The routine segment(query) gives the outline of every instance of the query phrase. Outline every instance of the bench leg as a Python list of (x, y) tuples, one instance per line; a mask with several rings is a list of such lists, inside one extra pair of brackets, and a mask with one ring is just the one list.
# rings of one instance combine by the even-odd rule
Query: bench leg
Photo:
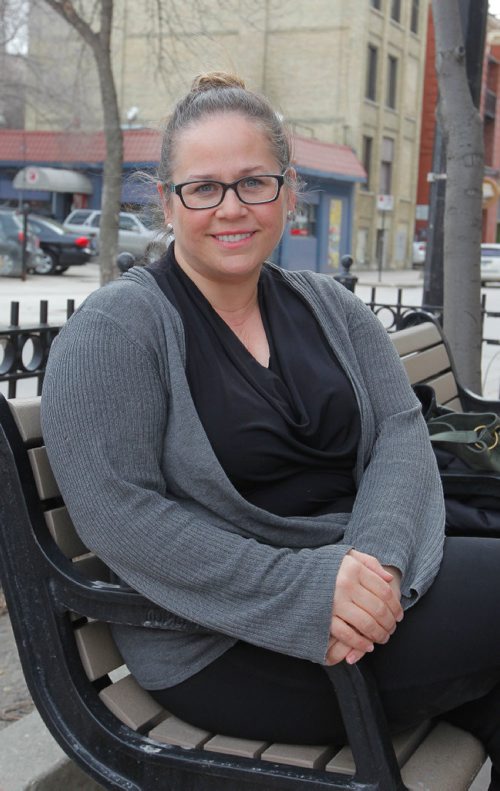
[(402, 781), (399, 768), (391, 741), (387, 724), (374, 680), (366, 669), (361, 670), (359, 666), (343, 662), (325, 669), (334, 687), (342, 714), (349, 743), (352, 751), (356, 769), (354, 780), (357, 788), (378, 791), (405, 791), (406, 787)]

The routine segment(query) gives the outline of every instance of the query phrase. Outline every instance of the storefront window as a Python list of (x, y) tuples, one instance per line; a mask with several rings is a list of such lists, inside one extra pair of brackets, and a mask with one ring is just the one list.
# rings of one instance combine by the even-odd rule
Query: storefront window
[(313, 204), (307, 204), (300, 207), (296, 212), (290, 227), (290, 234), (293, 236), (316, 237), (317, 217), (317, 206)]

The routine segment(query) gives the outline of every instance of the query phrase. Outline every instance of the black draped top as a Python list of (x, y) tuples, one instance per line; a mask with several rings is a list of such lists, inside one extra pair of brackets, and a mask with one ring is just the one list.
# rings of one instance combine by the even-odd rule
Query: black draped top
[(182, 318), (186, 339), (188, 380), (194, 403), (207, 436), (224, 471), (241, 496), (253, 504), (278, 515), (287, 516), (351, 511), (355, 495), (354, 470), (360, 431), (359, 413), (353, 389), (309, 308), (302, 299), (281, 277), (279, 271), (263, 266), (258, 287), (258, 300), (270, 350), (269, 368), (264, 367), (254, 358), (177, 263), (172, 243), (165, 257), (146, 267)]

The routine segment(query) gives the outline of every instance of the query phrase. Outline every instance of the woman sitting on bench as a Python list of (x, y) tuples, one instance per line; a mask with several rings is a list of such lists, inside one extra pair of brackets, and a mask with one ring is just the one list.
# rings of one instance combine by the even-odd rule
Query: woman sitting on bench
[(478, 735), (494, 762), (492, 789), (500, 790), (500, 627), (496, 612), (500, 596), (500, 542), (482, 538), (444, 538), (444, 508), (438, 473), (420, 409), (392, 343), (372, 311), (330, 276), (284, 271), (268, 261), (294, 211), (299, 187), (283, 122), (266, 99), (246, 89), (239, 78), (217, 73), (199, 77), (175, 108), (164, 134), (157, 184), (165, 219), (176, 237), (160, 261), (132, 270), (90, 296), (65, 326), (52, 347), (42, 398), (43, 429), (50, 461), (77, 530), (84, 541), (127, 584), (166, 610), (163, 631), (117, 626), (112, 630), (127, 665), (140, 683), (173, 714), (208, 731), (252, 739), (309, 744), (343, 742), (343, 726), (328, 671), (336, 662), (363, 662), (375, 675), (391, 728), (401, 730), (437, 715)]

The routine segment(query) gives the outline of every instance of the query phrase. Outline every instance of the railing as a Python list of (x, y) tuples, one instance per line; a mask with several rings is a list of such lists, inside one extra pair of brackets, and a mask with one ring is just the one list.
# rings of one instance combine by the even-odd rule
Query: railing
[[(41, 392), (43, 380), (50, 347), (61, 327), (48, 324), (48, 301), (43, 299), (40, 303), (39, 321), (38, 325), (19, 327), (19, 302), (11, 302), (10, 325), (4, 328), (0, 327), (0, 382), (8, 382), (8, 398), (16, 398), (18, 381), (26, 379), (36, 379), (36, 389), (38, 396)], [(66, 314), (67, 318), (74, 312), (75, 306), (74, 300), (67, 300)]]
[[(41, 393), (46, 364), (51, 344), (62, 327), (47, 324), (48, 310), (48, 301), (44, 300), (40, 302), (39, 324), (23, 327), (19, 327), (19, 302), (11, 302), (10, 325), (3, 328), (0, 324), (0, 383), (8, 382), (8, 398), (16, 397), (18, 381), (35, 378), (37, 395)], [(403, 304), (403, 288), (398, 288), (396, 302), (377, 301), (377, 287), (373, 285), (367, 305), (378, 317), (389, 332), (395, 331), (406, 325), (408, 313), (421, 309), (421, 306)], [(486, 311), (486, 295), (482, 295), (482, 318), (500, 318), (500, 312)], [(75, 300), (67, 300), (66, 317), (71, 316), (75, 308)], [(442, 318), (442, 308), (434, 306), (426, 306), (426, 310)], [(500, 346), (500, 339), (483, 338), (483, 343)]]
[[(443, 310), (442, 306), (427, 306), (405, 305), (403, 302), (403, 288), (398, 288), (397, 291), (396, 303), (377, 302), (376, 295), (377, 286), (372, 286), (370, 298), (366, 303), (379, 318), (386, 329), (390, 332), (401, 329), (406, 323), (405, 317), (410, 313), (416, 310), (424, 310), (435, 315), (442, 325)], [(485, 318), (500, 318), (500, 312), (486, 311), (486, 302), (487, 294), (481, 295), (481, 312), (483, 324)], [(496, 345), (500, 345), (500, 340), (483, 338), (484, 343)]]

